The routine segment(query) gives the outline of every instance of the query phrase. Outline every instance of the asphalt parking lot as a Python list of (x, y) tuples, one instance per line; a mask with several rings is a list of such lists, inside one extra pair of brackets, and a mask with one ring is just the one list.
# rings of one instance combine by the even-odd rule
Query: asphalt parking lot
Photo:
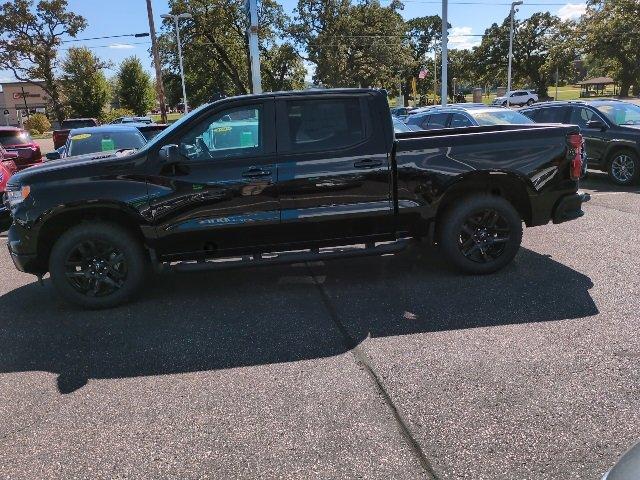
[(0, 253), (0, 478), (342, 478), (533, 479), (598, 479), (640, 435), (640, 349), (638, 331), (640, 304), (640, 190), (614, 188), (602, 174), (592, 174), (584, 186), (593, 196), (584, 218), (570, 223), (527, 230), (517, 261), (499, 274), (483, 277), (463, 277), (450, 270), (433, 250), (416, 245), (401, 255), (200, 274), (167, 274), (157, 277), (138, 302), (109, 311), (85, 312), (58, 302), (47, 279), (43, 288), (30, 276), (16, 272), (5, 250)]

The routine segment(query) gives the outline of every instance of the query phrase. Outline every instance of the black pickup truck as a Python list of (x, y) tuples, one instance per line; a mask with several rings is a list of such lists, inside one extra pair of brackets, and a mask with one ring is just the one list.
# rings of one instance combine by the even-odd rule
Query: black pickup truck
[(540, 125), (507, 125), (394, 134), (385, 91), (363, 89), (275, 93), (228, 98), (198, 108), (169, 127), (141, 149), (63, 159), (21, 172), (10, 179), (6, 199), (14, 219), (8, 234), (8, 246), (16, 268), (40, 276), (49, 271), (54, 285), (63, 298), (89, 308), (104, 308), (122, 303), (143, 286), (146, 272), (168, 267), (179, 270), (217, 269), (243, 264), (257, 265), (356, 255), (382, 254), (401, 250), (410, 238), (433, 238), (450, 262), (464, 272), (479, 274), (497, 271), (513, 259), (521, 243), (523, 221), (528, 227), (562, 222), (582, 216), (581, 204), (589, 198), (577, 190), (582, 169), (582, 139), (576, 126)]

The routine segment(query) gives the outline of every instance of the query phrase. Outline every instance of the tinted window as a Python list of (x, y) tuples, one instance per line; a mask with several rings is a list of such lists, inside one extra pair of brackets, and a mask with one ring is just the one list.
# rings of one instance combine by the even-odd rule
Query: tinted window
[(430, 115), (429, 119), (428, 126), (431, 129), (446, 128), (447, 122), (449, 115), (448, 113), (435, 113)]
[(360, 102), (356, 97), (348, 99), (331, 99), (290, 101), (286, 103), (286, 112), (288, 119), (288, 137), (290, 150), (297, 152), (308, 152), (341, 149), (357, 144), (365, 138), (365, 132), (362, 118)]
[(79, 133), (71, 136), (69, 145), (68, 156), (72, 156), (124, 149), (140, 149), (146, 142), (140, 133), (132, 130), (133, 131)]
[(12, 131), (0, 131), (0, 144), (5, 146), (14, 145), (19, 145), (30, 144), (32, 141), (30, 135), (25, 131)]
[(552, 107), (540, 109), (535, 119), (537, 123), (561, 123), (565, 122), (568, 107)]
[(96, 126), (96, 122), (92, 120), (64, 120), (61, 125), (63, 129), (70, 129), (86, 127)]
[(199, 161), (239, 155), (255, 155), (263, 152), (262, 131), (262, 107), (258, 105), (251, 105), (226, 110), (217, 113), (201, 122), (178, 141), (180, 150), (183, 155), (191, 160)]
[(573, 107), (572, 109), (571, 116), (569, 122), (571, 124), (579, 125), (581, 128), (585, 128), (588, 121), (593, 120), (600, 120), (594, 112), (587, 108), (581, 107)]
[(457, 113), (453, 113), (451, 118), (450, 125), (451, 128), (466, 127), (473, 126), (473, 123), (464, 115)]

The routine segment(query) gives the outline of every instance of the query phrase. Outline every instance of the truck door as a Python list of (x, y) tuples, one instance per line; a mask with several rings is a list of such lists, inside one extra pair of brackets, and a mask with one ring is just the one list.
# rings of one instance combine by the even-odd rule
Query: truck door
[(339, 238), (353, 238), (393, 232), (390, 160), (386, 150), (382, 121), (374, 121), (369, 94), (325, 95), (280, 99), (276, 102), (278, 125), (279, 188), (282, 213), (282, 233), (289, 242), (301, 242)]
[[(272, 99), (245, 99), (234, 103), (227, 104), (197, 120), (188, 122), (158, 146), (176, 145), (183, 160), (176, 164), (163, 164), (159, 158), (157, 172), (149, 179), (150, 211), (156, 231), (159, 254), (206, 252), (271, 243), (279, 224), (280, 216), (277, 188), (277, 166), (275, 150), (275, 111)], [(158, 156), (158, 150), (149, 154)]]

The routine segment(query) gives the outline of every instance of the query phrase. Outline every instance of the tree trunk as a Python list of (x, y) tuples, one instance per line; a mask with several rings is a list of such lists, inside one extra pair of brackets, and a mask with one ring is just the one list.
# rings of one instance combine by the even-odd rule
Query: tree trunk
[(631, 86), (631, 82), (624, 80), (620, 82), (620, 87), (619, 96), (624, 97), (628, 97), (629, 95), (629, 91)]

